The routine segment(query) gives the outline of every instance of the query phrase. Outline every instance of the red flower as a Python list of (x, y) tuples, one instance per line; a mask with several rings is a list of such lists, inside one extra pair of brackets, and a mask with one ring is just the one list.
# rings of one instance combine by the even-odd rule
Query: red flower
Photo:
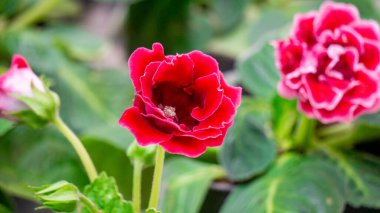
[(131, 74), (131, 78), (136, 90), (136, 96), (132, 107), (126, 110), (120, 119), (119, 124), (129, 129), (135, 136), (139, 145), (143, 146), (157, 144), (161, 146), (169, 153), (180, 154), (190, 157), (196, 157), (204, 153), (207, 147), (221, 146), (227, 130), (233, 124), (233, 117), (241, 100), (241, 88), (233, 87), (226, 84), (215, 60), (211, 57), (199, 51), (193, 51), (189, 53), (165, 56), (162, 44), (155, 43), (151, 50), (144, 48), (140, 48), (133, 52), (129, 60), (129, 66)]
[(280, 69), (282, 78), (278, 86), (279, 92), (283, 97), (290, 98), (299, 97), (299, 108), (309, 116), (319, 119), (322, 123), (341, 122), (348, 122), (362, 114), (376, 111), (379, 107), (379, 89), (380, 39), (379, 26), (376, 22), (368, 20), (361, 20), (358, 11), (353, 5), (341, 3), (327, 2), (322, 5), (319, 11), (314, 11), (304, 14), (300, 14), (295, 16), (290, 38), (275, 42), (276, 65)]
[(7, 72), (0, 76), (0, 117), (1, 117), (13, 120), (18, 120), (10, 114), (20, 111), (29, 109), (30, 108), (12, 95), (33, 96), (32, 87), (32, 83), (39, 91), (45, 91), (42, 81), (35, 75), (25, 59), (19, 55), (13, 56), (12, 64), (10, 68)]

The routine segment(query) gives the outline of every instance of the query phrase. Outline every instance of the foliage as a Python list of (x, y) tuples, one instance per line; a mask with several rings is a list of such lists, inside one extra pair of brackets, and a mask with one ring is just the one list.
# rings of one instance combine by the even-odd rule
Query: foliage
[[(221, 208), (220, 212), (317, 212), (336, 213), (343, 212), (347, 205), (380, 209), (380, 157), (365, 150), (359, 151), (357, 146), (367, 143), (376, 144), (380, 136), (380, 113), (363, 116), (353, 123), (329, 125), (314, 124), (304, 119), (297, 109), (296, 101), (283, 99), (277, 95), (278, 72), (275, 65), (271, 40), (286, 36), (294, 14), (318, 8), (322, 1), (250, 0), (176, 0), (151, 1), (147, 0), (97, 0), (102, 3), (117, 4), (127, 11), (124, 27), (125, 36), (117, 40), (126, 40), (127, 52), (141, 46), (149, 47), (154, 41), (162, 42), (167, 51), (173, 54), (198, 49), (219, 56), (221, 71), (234, 70), (238, 77), (226, 72), (226, 79), (243, 86), (246, 93), (237, 115), (221, 149), (211, 149), (201, 158), (194, 160), (168, 156), (164, 172), (161, 206), (145, 212), (200, 212), (213, 182), (221, 181), (229, 185), (231, 191)], [(9, 196), (17, 196), (34, 200), (33, 192), (28, 186), (41, 186), (63, 180), (62, 184), (75, 191), (70, 195), (71, 201), (82, 202), (77, 195), (82, 195), (99, 209), (110, 212), (131, 212), (131, 205), (123, 199), (120, 193), (129, 199), (132, 186), (132, 165), (125, 154), (134, 137), (126, 130), (118, 127), (118, 118), (131, 103), (134, 95), (126, 64), (122, 67), (97, 68), (97, 64), (105, 62), (102, 58), (114, 43), (84, 29), (80, 21), (80, 15), (86, 15), (87, 7), (74, 0), (1, 0), (0, 5), (0, 74), (7, 69), (12, 54), (18, 53), (23, 55), (37, 74), (43, 75), (52, 82), (52, 90), (58, 94), (61, 100), (61, 116), (80, 137), (99, 171), (104, 171), (115, 179), (103, 175), (93, 183), (89, 184), (78, 158), (62, 136), (51, 125), (37, 130), (0, 119), (0, 212), (14, 212)], [(355, 4), (364, 18), (380, 21), (379, 5), (376, 0), (338, 0)], [(149, 191), (151, 170), (143, 172), (143, 205), (145, 206)], [(154, 156), (150, 153), (143, 159), (151, 164)], [(302, 132), (303, 120), (312, 131)], [(44, 188), (50, 196), (49, 188), (58, 185), (49, 185)], [(141, 157), (139, 150), (134, 150), (135, 157)], [(225, 66), (225, 61), (231, 62), (234, 66)], [(84, 211), (91, 212), (87, 206)]]

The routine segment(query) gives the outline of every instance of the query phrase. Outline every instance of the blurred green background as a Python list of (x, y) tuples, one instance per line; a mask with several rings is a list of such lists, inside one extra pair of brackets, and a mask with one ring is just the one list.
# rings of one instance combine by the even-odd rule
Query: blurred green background
[[(134, 93), (129, 77), (127, 62), (129, 54), (138, 47), (150, 47), (153, 42), (161, 42), (168, 54), (180, 53), (198, 49), (215, 56), (219, 61), (221, 69), (230, 83), (244, 86), (246, 94), (252, 94), (256, 91), (277, 83), (276, 75), (260, 85), (255, 82), (248, 68), (263, 70), (273, 70), (273, 49), (266, 43), (275, 38), (286, 37), (294, 14), (318, 8), (323, 0), (127, 0), (0, 0), (0, 73), (7, 70), (12, 54), (19, 53), (27, 59), (35, 72), (51, 80), (53, 90), (59, 94), (62, 103), (61, 112), (63, 119), (79, 134), (96, 165), (99, 172), (103, 170), (116, 178), (120, 190), (129, 200), (131, 196), (131, 165), (125, 154), (125, 150), (133, 140), (133, 136), (125, 129), (120, 128), (117, 123), (124, 109), (131, 105)], [(2, 208), (20, 212), (29, 212), (14, 204), (14, 196), (32, 200), (33, 196), (28, 186), (37, 186), (54, 182), (63, 179), (74, 183), (81, 187), (88, 182), (80, 163), (72, 148), (54, 128), (32, 129), (25, 126), (16, 126), (6, 121), (0, 120), (0, 213)], [(162, 204), (173, 211), (167, 213), (186, 212), (199, 212), (213, 178), (200, 180), (190, 176), (192, 169), (198, 169), (200, 174), (209, 172), (209, 167), (172, 156), (169, 156), (165, 183), (170, 185), (170, 178), (186, 175), (186, 170), (179, 174), (174, 168), (188, 168), (188, 175), (199, 183), (192, 185), (182, 185), (182, 190), (188, 190), (199, 198), (188, 203), (195, 206), (195, 210), (175, 210), (167, 204)], [(375, 0), (344, 0), (357, 5), (363, 17), (380, 20), (379, 2)], [(143, 190), (144, 206), (148, 195), (152, 169), (147, 169), (144, 174)], [(217, 150), (210, 150), (198, 160), (209, 163), (218, 163)], [(266, 49), (261, 56), (253, 55), (264, 46)], [(261, 57), (264, 64), (256, 64), (257, 57)], [(262, 93), (264, 99), (274, 95)], [(273, 146), (264, 149), (274, 152)]]

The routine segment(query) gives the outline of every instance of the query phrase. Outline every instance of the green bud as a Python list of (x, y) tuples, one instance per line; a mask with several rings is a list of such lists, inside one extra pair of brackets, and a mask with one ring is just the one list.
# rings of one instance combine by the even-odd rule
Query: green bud
[(134, 141), (129, 147), (127, 150), (127, 155), (130, 159), (132, 162), (136, 160), (140, 161), (144, 163), (144, 166), (149, 166), (154, 165), (154, 162), (156, 146), (148, 146), (144, 147), (140, 146)]
[(15, 95), (13, 96), (29, 107), (29, 109), (16, 112), (11, 114), (11, 116), (15, 117), (21, 122), (33, 127), (40, 127), (47, 124), (54, 119), (58, 111), (60, 105), (60, 101), (58, 95), (49, 89), (46, 81), (43, 81), (45, 91), (41, 91), (32, 84), (33, 96), (29, 96)]
[(80, 192), (76, 186), (72, 184), (65, 181), (61, 181), (56, 183), (39, 187), (31, 187), (35, 192), (36, 197), (38, 198), (43, 205), (42, 207), (38, 207), (38, 209), (48, 208), (58, 212), (70, 212), (74, 211), (77, 207), (79, 200), (80, 196)]

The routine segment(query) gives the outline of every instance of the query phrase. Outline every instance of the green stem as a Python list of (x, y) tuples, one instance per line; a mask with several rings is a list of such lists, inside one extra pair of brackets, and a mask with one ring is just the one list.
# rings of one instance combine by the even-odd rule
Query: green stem
[(91, 213), (101, 213), (101, 212), (95, 204), (85, 196), (81, 194), (79, 196), (80, 201), (84, 204), (90, 209)]
[(134, 212), (136, 213), (140, 213), (141, 211), (141, 179), (143, 166), (143, 162), (137, 159), (138, 160), (134, 160), (134, 164), (133, 179), (133, 199)]
[(162, 177), (163, 169), (165, 154), (165, 150), (160, 146), (158, 146), (157, 149), (156, 156), (154, 173), (152, 185), (151, 194), (149, 202), (149, 208), (157, 209), (159, 197), (161, 182)]
[(98, 177), (97, 172), (95, 167), (89, 155), (83, 145), (79, 139), (67, 125), (61, 119), (58, 114), (53, 121), (54, 124), (61, 133), (66, 137), (73, 147), (78, 155), (82, 163), (91, 182), (92, 182)]
[(39, 21), (42, 18), (48, 13), (52, 12), (54, 8), (61, 0), (40, 0), (30, 9), (16, 18), (13, 22), (10, 23), (8, 30), (19, 30), (24, 28), (34, 23)]
[(295, 146), (298, 147), (305, 147), (305, 145), (313, 140), (315, 131), (316, 121), (312, 119), (307, 118), (306, 116), (302, 115), (302, 116), (297, 127), (296, 131), (294, 135)]

